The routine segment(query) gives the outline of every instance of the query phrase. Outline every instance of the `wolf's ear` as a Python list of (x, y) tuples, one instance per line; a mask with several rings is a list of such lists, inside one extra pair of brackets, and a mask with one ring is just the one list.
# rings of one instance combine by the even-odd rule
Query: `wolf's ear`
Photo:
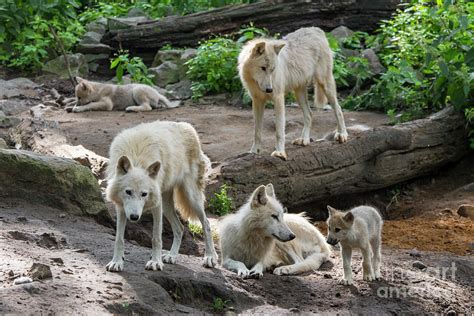
[(328, 205), (327, 204), (327, 208), (329, 212), (330, 217), (331, 216), (334, 215), (337, 211), (336, 209)]
[(131, 163), (127, 156), (121, 156), (117, 164), (117, 174), (121, 175), (125, 175), (131, 168)]
[(262, 55), (265, 51), (266, 42), (258, 42), (254, 47), (252, 51), (252, 54), (256, 56)]
[(84, 91), (92, 91), (92, 86), (85, 80), (84, 80), (78, 83), (79, 90), (80, 89)]
[(347, 212), (344, 217), (343, 220), (349, 223), (353, 222), (354, 218), (353, 214), (351, 212)]
[(161, 165), (162, 164), (158, 161), (156, 161), (147, 168), (148, 173), (151, 178), (156, 178), (157, 175), (160, 169)]
[(275, 44), (274, 49), (275, 53), (278, 55), (283, 47), (287, 44), (283, 42)]
[(80, 83), (84, 81), (85, 79), (82, 78), (78, 76), (76, 76), (75, 79), (77, 83)]
[(268, 198), (266, 192), (266, 188), (264, 185), (260, 185), (253, 193), (251, 202), (252, 206), (256, 207), (264, 205), (266, 205), (268, 201)]
[(273, 185), (270, 183), (265, 186), (266, 190), (266, 193), (267, 195), (275, 198), (275, 194)]
[(284, 213), (288, 213), (288, 208), (286, 207), (283, 208), (284, 212)]

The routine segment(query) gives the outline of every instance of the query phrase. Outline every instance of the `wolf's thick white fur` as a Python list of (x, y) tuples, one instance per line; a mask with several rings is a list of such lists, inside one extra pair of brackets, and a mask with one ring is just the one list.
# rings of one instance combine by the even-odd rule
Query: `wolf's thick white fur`
[(304, 126), (300, 137), (292, 143), (305, 146), (310, 143), (310, 132), (312, 121), (311, 111), (307, 98), (307, 86), (312, 84), (315, 88), (315, 106), (321, 109), (326, 98), (335, 112), (337, 123), (337, 131), (334, 139), (342, 143), (346, 141), (348, 137), (342, 112), (337, 100), (336, 86), (333, 75), (333, 55), (323, 31), (315, 27), (309, 27), (300, 29), (288, 35), (281, 40), (263, 39), (256, 39), (248, 42), (243, 48), (239, 56), (238, 63), (239, 74), (242, 82), (252, 98), (255, 126), (254, 140), (251, 152), (260, 153), (262, 149), (261, 142), (261, 132), (263, 124), (263, 113), (266, 100), (273, 100), (276, 118), (276, 147), (272, 155), (283, 159), (287, 157), (285, 150), (285, 110), (284, 97), (287, 92), (294, 91), (298, 103), (303, 110), (304, 120)]
[(153, 88), (143, 84), (129, 84), (119, 85), (95, 82), (78, 77), (76, 77), (78, 83), (75, 88), (75, 93), (77, 100), (77, 106), (71, 108), (71, 112), (80, 112), (102, 110), (102, 111), (123, 110), (130, 112), (150, 111), (154, 108), (160, 107), (159, 102), (163, 103), (165, 107), (171, 107), (170, 101)]
[(342, 212), (333, 208), (328, 205), (329, 214), (327, 243), (334, 245), (340, 242), (341, 246), (341, 252), (343, 263), (344, 275), (341, 283), (350, 286), (353, 282), (351, 265), (352, 249), (357, 248), (361, 250), (363, 258), (363, 279), (367, 281), (372, 281), (380, 278), (381, 250), (381, 234), (383, 221), (379, 213), (375, 208), (368, 206), (362, 206), (356, 207), (346, 212)]
[[(163, 122), (158, 121), (150, 123), (144, 123), (132, 128), (124, 130), (115, 137), (110, 148), (110, 159), (107, 171), (108, 176), (107, 199), (115, 204), (117, 212), (117, 228), (113, 259), (107, 266), (108, 271), (121, 271), (123, 267), (124, 243), (124, 232), (127, 218), (133, 221), (138, 221), (143, 211), (151, 211), (153, 216), (152, 256), (145, 269), (162, 270), (163, 266), (162, 260), (167, 263), (175, 263), (183, 233), (183, 227), (176, 211), (175, 206), (184, 220), (191, 218), (197, 218), (202, 222), (206, 246), (204, 260), (204, 264), (209, 267), (214, 267), (217, 263), (217, 255), (214, 248), (210, 226), (204, 211), (204, 175), (208, 159), (202, 151), (197, 133), (189, 123)], [(168, 254), (162, 256), (162, 217), (163, 213), (171, 224), (174, 237), (172, 247)]]
[(222, 263), (224, 268), (236, 272), (239, 276), (246, 277), (252, 276), (261, 277), (267, 268), (278, 266), (272, 273), (279, 275), (285, 275), (296, 274), (318, 269), (325, 260), (329, 259), (330, 249), (326, 244), (322, 235), (316, 228), (307, 221), (303, 214), (284, 214), (283, 208), (275, 196), (273, 186), (270, 184), (256, 189), (247, 203), (241, 207), (237, 213), (225, 217), (219, 224), (220, 247), (222, 254)]

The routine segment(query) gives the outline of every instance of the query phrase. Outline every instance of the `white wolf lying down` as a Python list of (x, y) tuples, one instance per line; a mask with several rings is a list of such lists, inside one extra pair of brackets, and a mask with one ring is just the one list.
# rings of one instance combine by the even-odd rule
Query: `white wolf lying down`
[(241, 207), (237, 213), (225, 217), (219, 225), (220, 244), (222, 255), (222, 263), (225, 268), (234, 272), (243, 277), (263, 277), (263, 271), (270, 267), (279, 266), (273, 270), (273, 274), (282, 275), (297, 274), (318, 269), (324, 261), (328, 260), (330, 251), (322, 234), (301, 214), (284, 214), (283, 208), (276, 198), (272, 184), (262, 185), (256, 189), (247, 203)]
[[(163, 270), (163, 261), (167, 263), (175, 263), (180, 246), (183, 233), (183, 227), (174, 206), (176, 205), (183, 219), (194, 218), (198, 217), (202, 224), (206, 244), (204, 262), (206, 267), (214, 267), (217, 263), (217, 255), (214, 248), (210, 227), (204, 209), (204, 175), (208, 158), (203, 154), (197, 133), (191, 125), (186, 123), (166, 122), (157, 121), (150, 123), (144, 123), (137, 126), (123, 131), (115, 137), (111, 145), (109, 166), (107, 171), (108, 177), (107, 198), (115, 204), (117, 212), (117, 228), (113, 260), (106, 265), (108, 271), (123, 271), (124, 233), (127, 218), (134, 223), (139, 220), (143, 211), (151, 210), (153, 217), (152, 258), (146, 265), (146, 269), (155, 270)], [(162, 244), (162, 217), (164, 213), (172, 227), (174, 237), (172, 247), (168, 254), (161, 256)]]
[(130, 112), (150, 111), (154, 108), (159, 108), (159, 102), (163, 103), (165, 107), (172, 107), (170, 101), (153, 88), (143, 84), (129, 84), (119, 85), (95, 82), (78, 77), (75, 78), (78, 82), (75, 88), (75, 93), (77, 100), (77, 106), (68, 108), (65, 110), (74, 112), (99, 111), (124, 110)]

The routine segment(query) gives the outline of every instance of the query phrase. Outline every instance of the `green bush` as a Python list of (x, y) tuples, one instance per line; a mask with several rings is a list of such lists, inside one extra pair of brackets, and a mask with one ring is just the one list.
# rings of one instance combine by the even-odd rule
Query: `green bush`
[(62, 42), (66, 51), (70, 50), (84, 32), (84, 28), (76, 19), (76, 10), (79, 6), (78, 2), (71, 0), (51, 0), (46, 2), (31, 0), (27, 1), (3, 0), (0, 5), (0, 63), (12, 67), (32, 71), (40, 69), (44, 62), (57, 56), (60, 54), (60, 49), (51, 32), (52, 27)]
[(344, 107), (352, 109), (373, 109), (382, 110), (402, 121), (418, 118), (438, 110), (450, 104), (454, 105), (457, 109), (472, 109), (474, 86), (474, 3), (462, 1), (439, 0), (434, 4), (415, 1), (404, 9), (397, 12), (393, 19), (384, 22), (381, 27), (380, 32), (373, 40), (373, 45), (381, 48), (379, 55), (387, 70), (369, 90), (359, 96), (347, 98), (344, 103)]
[(136, 57), (130, 58), (128, 51), (123, 50), (116, 54), (115, 53), (115, 58), (111, 60), (110, 69), (116, 69), (116, 78), (118, 83), (122, 83), (122, 79), (124, 74), (129, 73), (132, 81), (132, 82), (145, 84), (150, 85), (154, 85), (153, 81), (154, 75), (148, 73), (148, 69), (140, 57)]
[(224, 185), (222, 185), (219, 192), (214, 193), (214, 196), (210, 198), (209, 203), (212, 212), (217, 215), (222, 216), (229, 214), (232, 210), (232, 199), (229, 197), (227, 192), (229, 188), (225, 183)]

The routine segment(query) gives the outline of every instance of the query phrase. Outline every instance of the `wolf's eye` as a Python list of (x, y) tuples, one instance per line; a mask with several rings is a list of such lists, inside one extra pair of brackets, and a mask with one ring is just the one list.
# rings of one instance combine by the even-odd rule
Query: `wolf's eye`
[(146, 192), (142, 192), (141, 196), (144, 197), (146, 197), (148, 193)]
[(132, 195), (132, 191), (130, 190), (125, 190), (125, 193), (128, 195)]
[(336, 233), (340, 231), (340, 228), (335, 228), (335, 231)]
[(266, 71), (266, 67), (261, 67), (261, 69), (265, 72)]
[(278, 221), (278, 215), (273, 214), (272, 216), (271, 214), (272, 218), (273, 218)]

